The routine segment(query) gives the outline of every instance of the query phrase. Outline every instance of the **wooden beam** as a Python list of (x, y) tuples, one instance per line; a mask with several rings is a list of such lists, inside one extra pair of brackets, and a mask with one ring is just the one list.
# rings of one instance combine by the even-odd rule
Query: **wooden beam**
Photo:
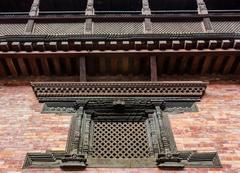
[(210, 40), (209, 43), (209, 49), (216, 49), (217, 47), (217, 40)]
[(175, 65), (177, 61), (177, 59), (176, 55), (173, 55), (167, 58), (169, 58), (168, 68), (167, 66), (167, 72), (168, 74), (172, 74), (173, 73), (175, 69)]
[(236, 57), (234, 55), (226, 57), (227, 59), (227, 60), (224, 67), (223, 72), (223, 74), (229, 74), (230, 72)]
[(42, 68), (43, 70), (43, 74), (48, 76), (49, 74), (50, 76), (50, 71), (48, 61), (46, 57), (41, 57), (40, 59)]
[(139, 74), (140, 70), (140, 59), (142, 58), (138, 57), (133, 57), (133, 68), (132, 66), (133, 70), (133, 74), (135, 75)]
[(190, 70), (191, 75), (192, 74), (198, 73), (197, 72), (200, 62), (200, 60), (204, 57), (199, 56), (201, 55), (197, 55), (193, 57), (192, 63), (191, 67), (188, 68), (192, 68)]
[(235, 71), (235, 74), (239, 75), (240, 73), (240, 63), (239, 61)]
[(57, 51), (58, 50), (57, 47), (57, 42), (50, 42), (49, 45), (51, 51)]
[(231, 44), (230, 40), (223, 40), (221, 46), (222, 49), (228, 49), (229, 48)]
[(37, 50), (40, 51), (45, 51), (45, 46), (44, 42), (37, 42), (36, 45)]
[(216, 59), (214, 63), (212, 71), (214, 74), (218, 74), (220, 72), (222, 63), (223, 63), (224, 57), (225, 56), (216, 56)]
[(80, 81), (82, 82), (86, 81), (86, 58), (84, 57), (80, 57), (79, 59), (80, 65), (79, 63), (80, 69)]
[(158, 80), (157, 71), (157, 65), (156, 56), (150, 56), (150, 63), (151, 77), (151, 81), (157, 81)]
[(0, 76), (2, 77), (6, 77), (7, 75), (4, 69), (4, 67), (0, 59)]
[(184, 47), (187, 51), (188, 50), (192, 49), (192, 44), (193, 44), (191, 40), (185, 40), (184, 43)]
[(0, 42), (0, 50), (5, 52), (9, 50), (8, 42)]
[(17, 60), (21, 71), (22, 75), (26, 76), (29, 75), (26, 64), (25, 63), (23, 58), (22, 57), (18, 57)]
[(179, 68), (179, 72), (180, 74), (184, 74), (186, 71), (188, 62), (190, 58), (190, 57), (186, 55), (187, 56), (179, 57), (181, 58), (181, 62)]
[(40, 74), (38, 66), (36, 62), (36, 59), (32, 57), (28, 59), (30, 66), (32, 74), (33, 75), (39, 76), (38, 75)]
[(145, 18), (144, 21), (144, 31), (142, 31), (146, 34), (152, 33), (152, 24), (150, 18)]
[(236, 49), (240, 49), (240, 40), (234, 40), (234, 46), (232, 46)]
[(5, 58), (6, 62), (7, 65), (10, 72), (12, 76), (17, 77), (18, 75), (18, 73), (14, 64), (12, 58)]
[(20, 51), (21, 50), (20, 43), (21, 42), (12, 42), (12, 49), (15, 51)]
[(71, 76), (72, 72), (71, 59), (67, 57), (65, 58), (66, 72), (69, 76), (70, 74)]
[(24, 49), (29, 52), (33, 51), (33, 49), (32, 42), (26, 42), (22, 45), (24, 45)]
[(104, 57), (100, 57), (99, 60), (99, 70), (102, 75), (106, 73), (106, 68), (107, 70), (106, 63), (106, 59), (108, 58)]
[(198, 40), (197, 43), (197, 49), (201, 50), (205, 48), (205, 41), (203, 40)]
[(59, 58), (53, 58), (53, 63), (56, 76), (57, 75), (61, 75), (61, 66), (60, 65)]
[(181, 44), (179, 40), (173, 40), (172, 43), (172, 49), (177, 50), (181, 48)]
[(159, 49), (162, 50), (166, 50), (167, 48), (167, 41), (162, 41), (164, 40), (160, 41), (159, 42)]
[(118, 57), (117, 56), (113, 56), (112, 58), (111, 56), (111, 69), (112, 75), (116, 75), (118, 70)]
[(158, 75), (162, 75), (160, 74), (164, 73), (164, 69), (165, 57), (164, 55), (161, 55), (157, 56), (157, 65)]
[(203, 65), (201, 72), (201, 74), (207, 74), (209, 71), (210, 65), (212, 60), (212, 56), (208, 56), (210, 55), (206, 56), (205, 57)]
[(27, 35), (28, 35), (32, 34), (34, 25), (34, 20), (28, 20), (27, 24), (26, 25), (24, 33)]
[(87, 34), (92, 34), (92, 30), (93, 26), (92, 28), (93, 23), (91, 18), (90, 20), (89, 18), (85, 20), (85, 26), (84, 33)]
[(121, 58), (122, 62), (122, 73), (124, 74), (128, 74), (129, 68), (129, 57), (127, 56), (125, 56)]

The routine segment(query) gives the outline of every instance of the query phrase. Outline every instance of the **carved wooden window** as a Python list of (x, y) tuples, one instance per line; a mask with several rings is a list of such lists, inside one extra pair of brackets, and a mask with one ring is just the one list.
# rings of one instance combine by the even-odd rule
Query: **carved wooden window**
[(198, 167), (221, 167), (217, 152), (211, 152), (199, 153), (195, 151), (178, 151), (173, 136), (168, 118), (168, 113), (188, 111), (196, 111), (197, 109), (194, 102), (198, 101), (205, 91), (206, 83), (197, 82), (181, 83), (168, 82), (138, 83), (129, 83), (121, 82), (119, 83), (33, 83), (33, 88), (39, 100), (45, 103), (43, 112), (60, 113), (71, 113), (72, 118), (66, 150), (64, 151), (49, 151), (45, 153), (28, 153), (23, 168), (59, 167), (66, 169), (92, 167), (148, 167), (171, 168)]

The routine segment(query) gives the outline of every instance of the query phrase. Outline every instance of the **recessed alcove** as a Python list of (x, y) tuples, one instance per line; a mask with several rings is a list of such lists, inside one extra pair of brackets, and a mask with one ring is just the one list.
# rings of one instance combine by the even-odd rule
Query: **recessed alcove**
[(41, 0), (40, 5), (40, 11), (85, 11), (87, 4), (87, 0)]
[(150, 8), (153, 12), (156, 11), (169, 11), (186, 10), (197, 10), (197, 5), (196, 0), (164, 0), (149, 0), (149, 4)]
[(28, 12), (30, 11), (33, 0), (0, 0), (0, 13), (15, 12)]
[(238, 0), (226, 0), (228, 1), (224, 0), (205, 0), (206, 5), (208, 10), (211, 10), (209, 11), (214, 10), (240, 10), (240, 1)]
[(95, 0), (94, 3), (94, 7), (96, 12), (115, 12), (140, 12), (142, 8), (142, 0)]

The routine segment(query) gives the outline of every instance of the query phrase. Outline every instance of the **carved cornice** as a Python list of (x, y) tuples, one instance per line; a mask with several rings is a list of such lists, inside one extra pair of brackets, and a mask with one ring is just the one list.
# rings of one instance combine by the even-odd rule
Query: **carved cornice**
[(203, 95), (207, 86), (206, 82), (187, 81), (189, 82), (70, 82), (72, 83), (66, 82), (35, 82), (31, 83), (34, 91), (38, 99), (42, 101), (42, 100), (50, 98), (64, 98), (91, 97), (95, 96), (96, 97), (106, 96), (129, 97), (143, 97), (147, 96), (160, 97), (180, 97), (201, 98)]

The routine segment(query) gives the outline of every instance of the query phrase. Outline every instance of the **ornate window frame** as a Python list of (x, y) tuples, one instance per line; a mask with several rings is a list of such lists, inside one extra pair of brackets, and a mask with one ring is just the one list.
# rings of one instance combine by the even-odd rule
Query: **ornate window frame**
[[(196, 151), (178, 151), (176, 146), (168, 117), (168, 112), (197, 111), (195, 102), (200, 100), (204, 93), (208, 83), (200, 82), (111, 82), (103, 83), (99, 82), (71, 83), (61, 83), (57, 82), (41, 83), (32, 83), (33, 89), (39, 101), (45, 103), (43, 112), (60, 113), (70, 113), (72, 117), (66, 149), (65, 151), (48, 151), (45, 153), (27, 153), (23, 168), (44, 168), (59, 167), (66, 169), (92, 167), (148, 167), (171, 168), (198, 167), (222, 167), (217, 152), (208, 152), (200, 153)], [(91, 157), (92, 151), (92, 145), (93, 127), (94, 121), (116, 121), (133, 122), (143, 120), (144, 118), (148, 136), (150, 157), (142, 159), (112, 159), (111, 162), (101, 159), (95, 159)]]

